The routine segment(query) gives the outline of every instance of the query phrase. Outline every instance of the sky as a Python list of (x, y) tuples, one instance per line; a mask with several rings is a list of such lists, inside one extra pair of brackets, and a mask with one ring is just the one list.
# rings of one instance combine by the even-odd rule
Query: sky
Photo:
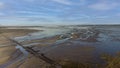
[(120, 0), (0, 0), (0, 25), (36, 25), (49, 24), (47, 25), (54, 24), (64, 24), (68, 25), (75, 24), (120, 24)]

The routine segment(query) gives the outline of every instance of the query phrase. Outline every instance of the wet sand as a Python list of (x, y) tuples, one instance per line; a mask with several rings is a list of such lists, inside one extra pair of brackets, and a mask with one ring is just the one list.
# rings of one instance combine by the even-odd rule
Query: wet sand
[[(0, 56), (2, 60), (0, 60), (0, 65), (4, 65), (5, 64), (9, 62), (13, 62), (13, 63), (8, 66), (6, 64), (7, 68), (18, 68), (16, 67), (23, 68), (46, 68), (44, 67), (49, 66), (49, 64), (47, 64), (42, 60), (41, 60), (38, 58), (37, 58), (30, 54), (28, 55), (28, 59), (27, 57), (24, 61), (18, 61), (18, 59), (22, 59), (18, 56), (21, 56), (21, 58), (23, 54), (18, 50), (16, 50), (15, 46), (16, 45), (12, 43), (1, 35), (0, 43), (2, 47), (0, 48), (1, 50), (0, 49), (1, 54), (0, 52), (1, 55)], [(59, 50), (54, 50), (52, 51), (57, 51), (57, 53), (60, 53), (58, 54), (55, 53), (54, 55), (54, 52), (45, 53), (46, 56), (52, 59), (57, 61), (60, 60), (65, 60), (66, 58), (69, 59), (73, 59), (73, 57), (77, 58), (77, 54), (78, 52), (83, 53), (81, 52), (86, 52), (86, 54), (87, 52), (86, 56), (90, 54), (87, 53), (88, 52), (90, 53), (94, 47), (81, 47), (81, 45), (78, 49), (74, 48), (75, 49), (71, 51), (71, 49), (69, 49), (70, 48), (72, 47), (65, 46), (67, 44), (62, 44), (62, 46), (66, 48), (67, 47), (69, 48), (68, 49), (67, 51), (66, 49), (61, 51), (61, 48), (57, 49)], [(38, 50), (36, 49), (41, 49), (42, 47), (54, 44), (54, 42), (57, 42), (55, 41), (60, 40), (60, 35), (56, 35), (58, 36), (54, 36), (46, 38), (41, 39), (33, 40), (26, 42), (27, 41), (21, 43), (25, 45), (28, 44), (32, 43), (36, 43), (38, 42), (42, 44), (33, 45), (36, 47), (32, 49)], [(27, 35), (30, 33), (36, 32), (39, 30), (31, 30), (25, 29), (27, 30), (23, 29), (25, 30), (21, 29), (1, 29), (2, 34), (10, 38), (22, 36)], [(62, 54), (62, 52), (63, 52), (66, 51), (66, 53), (63, 53), (63, 55), (59, 56), (61, 55), (58, 55), (61, 53)], [(65, 54), (67, 53), (69, 52), (69, 54)], [(48, 42), (47, 43), (47, 44), (44, 43)], [(14, 62), (16, 61), (17, 61), (19, 62)], [(5, 66), (1, 66), (3, 67)], [(6, 46), (3, 46), (4, 45)], [(14, 54), (15, 53), (17, 54)], [(58, 59), (59, 58), (61, 59)]]
[(1, 47), (0, 50), (0, 64), (5, 64), (3, 63), (7, 62), (7, 59), (8, 61), (11, 55), (15, 50), (15, 47), (14, 46), (10, 46), (8, 47)]
[[(82, 32), (81, 30), (75, 33), (69, 33), (65, 34), (65, 38), (64, 35), (61, 39), (61, 35), (57, 35), (49, 37), (42, 38), (32, 39), (31, 38), (21, 42), (24, 46), (28, 46), (35, 50), (39, 50), (39, 53), (44, 53), (44, 55), (56, 61), (67, 61), (84, 62), (89, 62), (94, 64), (99, 63), (103, 63), (103, 59), (102, 61), (101, 56), (104, 53), (111, 54), (115, 54), (115, 53), (120, 51), (120, 46), (117, 46), (120, 44), (119, 39), (119, 31), (115, 31), (115, 33), (113, 32), (114, 30), (109, 33), (110, 30), (107, 30), (107, 28), (104, 32), (103, 28), (100, 32), (102, 33), (96, 33), (96, 30), (92, 30), (88, 31), (84, 29), (83, 28), (83, 33), (80, 32)], [(18, 68), (16, 67), (23, 68), (46, 68), (47, 65), (49, 66), (49, 64), (47, 64), (46, 63), (38, 58), (34, 57), (33, 55), (29, 54), (25, 60), (14, 63), (7, 68)], [(0, 56), (2, 59), (1, 61), (0, 59), (0, 64), (6, 64), (4, 63), (11, 59), (11, 54), (12, 56), (15, 51), (16, 53), (16, 49), (15, 46), (10, 46), (12, 45), (16, 45), (12, 43), (4, 38), (5, 37), (0, 36), (1, 37), (0, 41), (1, 47), (2, 45), (0, 52), (1, 55)], [(21, 37), (27, 35), (27, 37), (22, 39), (25, 39), (29, 37), (31, 37), (33, 36), (28, 34), (31, 33), (33, 33), (38, 31), (39, 30), (21, 29), (5, 29), (1, 30), (3, 33), (5, 35), (11, 38), (17, 37)], [(18, 52), (18, 55), (19, 53), (22, 58), (24, 54), (20, 52)], [(88, 36), (91, 35), (91, 37), (87, 39), (86, 37), (90, 37)], [(113, 35), (116, 38), (111, 38)], [(49, 32), (46, 33), (49, 35)], [(118, 39), (119, 40), (114, 40), (114, 39)], [(93, 33), (95, 32), (96, 34)], [(111, 37), (109, 37), (110, 35)], [(112, 39), (112, 43), (111, 41)], [(39, 38), (39, 35), (38, 36)], [(62, 42), (64, 43), (61, 43)], [(14, 58), (13, 59), (14, 61)]]
[[(3, 65), (9, 62), (10, 61), (17, 60), (15, 59), (19, 57), (17, 57), (18, 54), (18, 56), (23, 55), (20, 51), (15, 48), (15, 44), (11, 42), (7, 39), (4, 37), (3, 36), (3, 35), (10, 38), (22, 36), (29, 34), (29, 33), (38, 32), (38, 30), (23, 29), (6, 29), (2, 28), (1, 30), (0, 28), (0, 31), (2, 35), (0, 35), (0, 68), (6, 67), (1, 65)], [(35, 60), (33, 59), (29, 59), (28, 57), (28, 60), (32, 62), (25, 64), (20, 68), (27, 68), (25, 67), (24, 66), (35, 63)], [(13, 62), (13, 65), (8, 66), (10, 67), (6, 66), (9, 68), (16, 68), (17, 65), (18, 67), (20, 63), (21, 65), (21, 61), (19, 62), (14, 64)], [(17, 52), (17, 54), (16, 53), (14, 57), (13, 54), (16, 52)], [(40, 64), (36, 61), (37, 62), (36, 65), (38, 65)], [(35, 59), (37, 59), (36, 57)]]

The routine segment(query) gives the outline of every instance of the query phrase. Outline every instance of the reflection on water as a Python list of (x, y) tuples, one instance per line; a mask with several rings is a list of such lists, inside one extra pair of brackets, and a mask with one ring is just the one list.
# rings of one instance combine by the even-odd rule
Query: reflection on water
[(19, 49), (24, 55), (24, 57), (27, 57), (28, 56), (28, 52), (22, 47), (18, 45), (17, 44), (16, 49)]
[[(99, 56), (103, 53), (106, 53), (114, 55), (116, 52), (120, 52), (120, 27), (111, 26), (113, 27), (105, 26), (98, 26), (100, 27), (92, 26), (83, 26), (85, 27), (77, 26), (65, 26), (64, 28), (60, 27), (56, 29), (57, 28), (40, 28), (38, 27), (33, 29), (36, 29), (43, 30), (42, 32), (38, 32), (27, 35), (28, 36), (17, 37), (14, 39), (20, 42), (25, 41), (23, 42), (28, 42), (28, 41), (41, 39), (46, 38), (53, 37), (57, 35), (59, 36), (59, 39), (55, 41), (55, 42), (51, 44), (53, 45), (49, 44), (45, 44), (48, 46), (44, 46), (38, 49), (44, 53), (48, 56), (51, 56), (52, 58), (67, 59), (79, 60), (80, 61), (84, 59), (85, 60), (91, 59), (91, 61), (98, 59), (99, 59), (98, 56)], [(28, 46), (32, 45), (34, 46), (34, 43), (30, 43), (25, 46)], [(35, 44), (40, 44), (44, 42), (42, 42), (36, 42)], [(31, 29), (33, 28), (28, 28)], [(48, 43), (47, 41), (46, 43)]]
[[(65, 29), (63, 28), (59, 29), (55, 29), (51, 28), (53, 29), (47, 28), (33, 28), (39, 30), (44, 30), (39, 32), (28, 34), (30, 35), (20, 37), (16, 37), (15, 39), (21, 42), (23, 41), (34, 40), (44, 38), (53, 36), (63, 34), (69, 31), (69, 29)], [(32, 29), (31, 27), (30, 29)]]

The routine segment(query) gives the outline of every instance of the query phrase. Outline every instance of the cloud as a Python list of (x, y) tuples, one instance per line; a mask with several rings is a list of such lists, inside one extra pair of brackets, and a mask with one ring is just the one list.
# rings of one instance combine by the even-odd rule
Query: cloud
[(81, 5), (85, 5), (87, 1), (85, 0), (80, 0)]
[(15, 11), (15, 13), (20, 14), (26, 14), (35, 15), (46, 14), (44, 13), (36, 12), (32, 11)]
[(116, 13), (118, 14), (115, 14), (115, 16), (120, 16), (120, 13)]
[(5, 6), (3, 2), (0, 2), (0, 9), (1, 9)]
[(67, 5), (71, 5), (72, 3), (70, 1), (66, 0), (52, 0), (52, 1), (62, 4)]
[(0, 16), (4, 16), (5, 14), (1, 12), (0, 11)]
[(36, 0), (23, 0), (29, 2), (34, 2)]
[(110, 1), (106, 2), (99, 2), (88, 6), (88, 7), (93, 9), (96, 10), (109, 10), (113, 9), (118, 6), (118, 3), (112, 2), (108, 2)]

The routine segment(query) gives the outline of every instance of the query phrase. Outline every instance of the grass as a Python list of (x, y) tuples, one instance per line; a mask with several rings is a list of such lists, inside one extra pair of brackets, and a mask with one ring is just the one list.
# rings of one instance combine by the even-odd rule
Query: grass
[(62, 68), (120, 68), (120, 53), (115, 56), (113, 56), (106, 54), (102, 54), (101, 59), (102, 59), (107, 62), (106, 63), (105, 65), (100, 64), (86, 63), (82, 63), (71, 61), (67, 61), (61, 62), (62, 66)]
[(86, 64), (74, 62), (69, 62), (67, 63), (63, 65), (62, 64), (62, 68), (92, 68), (94, 67), (90, 64), (84, 63)]
[(107, 64), (106, 68), (120, 68), (120, 53), (119, 53), (115, 56), (111, 57), (111, 60), (107, 60)]
[(103, 66), (99, 64), (87, 63), (83, 62), (85, 63), (81, 63), (72, 61), (63, 61), (65, 62), (61, 62), (62, 68), (103, 68), (100, 66)]

